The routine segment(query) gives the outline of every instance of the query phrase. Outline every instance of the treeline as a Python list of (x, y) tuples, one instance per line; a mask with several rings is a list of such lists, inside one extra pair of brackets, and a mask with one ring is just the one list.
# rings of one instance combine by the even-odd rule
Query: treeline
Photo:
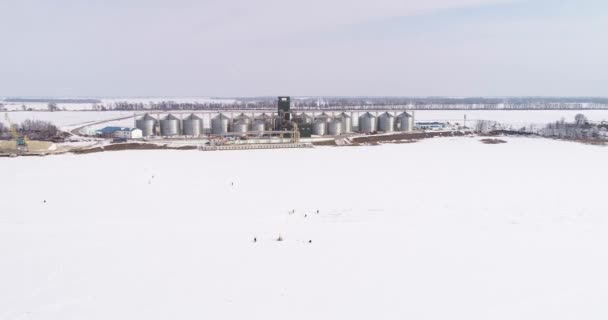
[(241, 110), (245, 109), (250, 110), (264, 110), (276, 108), (276, 103), (237, 103), (239, 102), (231, 103), (180, 103), (169, 101), (164, 102), (143, 103), (123, 102), (116, 102), (109, 105), (94, 105), (92, 109), (100, 111), (112, 110), (127, 111), (156, 110), (164, 111), (177, 110), (207, 110), (211, 111), (216, 110)]
[[(396, 97), (321, 97), (317, 98), (291, 98), (292, 109), (299, 111), (312, 110), (342, 109), (363, 110), (402, 110), (406, 109), (423, 110), (570, 110), (593, 109), (608, 109), (608, 98), (418, 98)], [(93, 109), (98, 111), (113, 110), (127, 111), (158, 110), (164, 111), (177, 110), (262, 110), (275, 109), (277, 105), (277, 97), (258, 97), (256, 98), (240, 98), (231, 103), (188, 103), (168, 101), (147, 103), (139, 102), (118, 102), (107, 105), (95, 104)]]
[(575, 116), (574, 122), (567, 122), (563, 119), (554, 123), (548, 124), (541, 132), (542, 135), (546, 137), (553, 137), (563, 139), (586, 140), (608, 140), (608, 123), (591, 123), (582, 113)]
[[(347, 109), (358, 110), (403, 110), (407, 109), (420, 110), (563, 110), (608, 109), (608, 98), (594, 97), (503, 97), (499, 98), (477, 97), (458, 98), (454, 97), (292, 97), (292, 108), (297, 111), (334, 109), (335, 110)], [(74, 103), (91, 104), (93, 110), (100, 111), (112, 110), (127, 111), (157, 110), (161, 111), (180, 110), (268, 110), (277, 108), (277, 97), (258, 97), (236, 98), (232, 103), (222, 102), (177, 102), (169, 100), (158, 102), (134, 102), (130, 101), (106, 103), (96, 99), (34, 99), (16, 98), (6, 99), (5, 101), (15, 103), (23, 103), (22, 110), (28, 110), (25, 103), (48, 103), (48, 111), (60, 111), (60, 103)]]
[(60, 98), (56, 99), (52, 98), (7, 98), (2, 101), (13, 103), (53, 103), (58, 104), (62, 103), (83, 104), (101, 103), (101, 100), (97, 99), (90, 99), (68, 98)]
[[(362, 105), (408, 105), (412, 104), (431, 105), (510, 105), (516, 106), (523, 105), (580, 104), (601, 104), (608, 105), (608, 98), (596, 97), (495, 97), (422, 97), (366, 97), (312, 97), (302, 98), (298, 97), (292, 98), (292, 103), (309, 106), (320, 105), (349, 105), (353, 106)], [(240, 98), (236, 101), (247, 102), (276, 102), (277, 97), (254, 97), (250, 98)]]
[[(46, 121), (38, 120), (30, 120), (28, 119), (19, 124), (15, 124), (13, 125), (16, 130), (20, 136), (25, 136), (31, 140), (55, 140), (62, 137), (62, 135), (58, 128), (50, 122)], [(0, 122), (0, 139), (7, 140), (12, 138), (11, 128), (4, 124), (5, 123)]]

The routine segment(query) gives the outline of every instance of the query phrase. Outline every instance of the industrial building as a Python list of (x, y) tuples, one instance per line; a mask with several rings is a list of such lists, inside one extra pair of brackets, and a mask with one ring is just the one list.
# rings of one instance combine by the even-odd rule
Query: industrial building
[(356, 134), (364, 134), (402, 132), (409, 132), (415, 129), (414, 114), (404, 111), (399, 114), (395, 111), (379, 112), (372, 113), (359, 110), (350, 112), (346, 111), (333, 112), (329, 111), (293, 113), (290, 97), (278, 97), (276, 112), (240, 112), (232, 113), (228, 111), (213, 113), (195, 113), (187, 114), (181, 113), (145, 114), (136, 118), (135, 125), (142, 133), (144, 137), (152, 136), (169, 138), (174, 137), (182, 137), (191, 138), (215, 136), (240, 136), (259, 137), (273, 135), (282, 135), (294, 132), (300, 137), (329, 137)]
[(115, 132), (114, 134), (114, 138), (135, 139), (139, 139), (143, 137), (142, 131), (140, 129), (134, 128), (122, 128), (122, 129)]
[(416, 127), (423, 130), (442, 130), (446, 128), (447, 124), (442, 122), (418, 122), (417, 124), (416, 122)]
[(97, 131), (96, 134), (108, 138), (115, 138), (134, 139), (138, 139), (143, 137), (142, 129), (137, 128), (119, 127), (113, 126), (108, 126), (110, 127), (105, 127)]

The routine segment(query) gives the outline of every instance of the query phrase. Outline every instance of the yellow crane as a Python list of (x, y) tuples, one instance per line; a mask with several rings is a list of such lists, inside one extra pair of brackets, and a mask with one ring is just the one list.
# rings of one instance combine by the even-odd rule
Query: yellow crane
[(13, 125), (9, 117), (8, 113), (5, 113), (5, 118), (8, 124), (13, 140), (15, 143), (17, 152), (23, 153), (24, 152), (28, 152), (28, 148), (27, 139), (25, 136), (20, 136), (17, 130), (16, 126)]

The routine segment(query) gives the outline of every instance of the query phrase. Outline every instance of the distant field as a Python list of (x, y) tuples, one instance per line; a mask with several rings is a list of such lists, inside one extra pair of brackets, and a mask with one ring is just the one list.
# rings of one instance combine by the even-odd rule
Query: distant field
[[(519, 126), (534, 125), (544, 125), (564, 118), (568, 121), (572, 121), (577, 113), (584, 113), (591, 121), (597, 121), (608, 120), (608, 110), (592, 110), (578, 111), (574, 110), (520, 111), (485, 111), (481, 110), (467, 111), (451, 111), (415, 111), (416, 121), (432, 121), (430, 120), (457, 122), (462, 123), (466, 114), (468, 121), (483, 120), (490, 120), (512, 125), (515, 127)], [(103, 112), (99, 111), (74, 111), (56, 112), (35, 111), (31, 112), (9, 112), (12, 122), (20, 122), (26, 119), (35, 119), (51, 121), (56, 125), (60, 127), (69, 126), (95, 121), (105, 120), (129, 116), (135, 114), (130, 111), (107, 111)], [(110, 125), (127, 126), (133, 126), (134, 122), (132, 118), (115, 122)], [(0, 121), (4, 121), (4, 117), (0, 117)], [(154, 115), (159, 111), (153, 111)]]
[[(113, 111), (108, 111), (104, 112), (98, 111), (62, 111), (58, 112), (36, 111), (30, 112), (12, 112), (8, 113), (10, 118), (13, 123), (18, 123), (28, 119), (32, 119), (49, 121), (59, 127), (68, 126), (94, 121), (104, 120), (122, 117), (125, 116), (133, 115), (133, 112)], [(3, 113), (0, 120), (0, 122), (6, 123)]]

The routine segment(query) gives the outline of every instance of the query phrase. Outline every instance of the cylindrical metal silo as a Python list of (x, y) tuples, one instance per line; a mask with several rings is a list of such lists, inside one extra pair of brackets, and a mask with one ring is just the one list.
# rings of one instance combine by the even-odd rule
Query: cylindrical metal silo
[(309, 115), (305, 113), (298, 114), (295, 118), (296, 121), (302, 124), (312, 124), (313, 122), (313, 118)]
[(315, 135), (319, 136), (323, 136), (326, 134), (327, 122), (323, 120), (316, 120), (312, 125), (312, 134)]
[(378, 117), (378, 130), (384, 132), (392, 132), (394, 131), (395, 123), (395, 117), (391, 114), (387, 112), (385, 113), (384, 113)]
[(333, 136), (337, 136), (341, 134), (342, 134), (342, 119), (334, 119), (333, 121), (328, 124), (328, 135)]
[(344, 112), (337, 117), (336, 118), (341, 120), (342, 124), (342, 133), (351, 133), (352, 131), (352, 126), (353, 124), (352, 117)]
[(325, 113), (322, 113), (322, 114), (315, 117), (315, 122), (319, 121), (323, 121), (327, 123), (331, 122), (333, 119), (333, 118)]
[(239, 122), (234, 122), (232, 126), (232, 132), (240, 134), (245, 134), (248, 132), (249, 126), (246, 122), (238, 121)]
[(251, 125), (252, 121), (252, 118), (248, 116), (243, 113), (241, 113), (241, 114), (235, 117), (234, 117), (233, 121), (236, 122), (242, 122), (248, 125), (248, 126)]
[(222, 114), (218, 115), (212, 119), (211, 123), (212, 127), (212, 133), (215, 134), (225, 134), (229, 132), (229, 127), (230, 119), (226, 116)]
[(266, 129), (266, 123), (262, 120), (255, 120), (255, 121), (252, 125), (252, 131), (259, 131), (259, 132), (267, 130)]
[(359, 117), (359, 132), (366, 133), (372, 133), (376, 131), (377, 125), (377, 118), (373, 115), (371, 113), (367, 112)]
[(148, 114), (145, 114), (144, 116), (139, 119), (136, 120), (136, 128), (142, 130), (142, 135), (145, 137), (149, 136), (153, 136), (155, 133), (156, 119)]
[(256, 116), (254, 120), (262, 120), (266, 121), (272, 118), (272, 116), (265, 113), (263, 113), (261, 114), (257, 116)]
[(161, 136), (176, 136), (180, 134), (181, 124), (181, 120), (173, 115), (170, 114), (161, 120), (160, 121)]
[(406, 112), (404, 112), (398, 116), (399, 130), (403, 132), (411, 132), (414, 128), (414, 117)]
[(200, 136), (202, 131), (202, 119), (194, 114), (192, 114), (185, 118), (182, 123), (183, 129), (183, 134), (186, 136)]
[(262, 113), (262, 114), (255, 117), (255, 122), (259, 122), (260, 121), (264, 123), (266, 128), (267, 129), (272, 128), (273, 124), (273, 118), (272, 116), (265, 113)]

